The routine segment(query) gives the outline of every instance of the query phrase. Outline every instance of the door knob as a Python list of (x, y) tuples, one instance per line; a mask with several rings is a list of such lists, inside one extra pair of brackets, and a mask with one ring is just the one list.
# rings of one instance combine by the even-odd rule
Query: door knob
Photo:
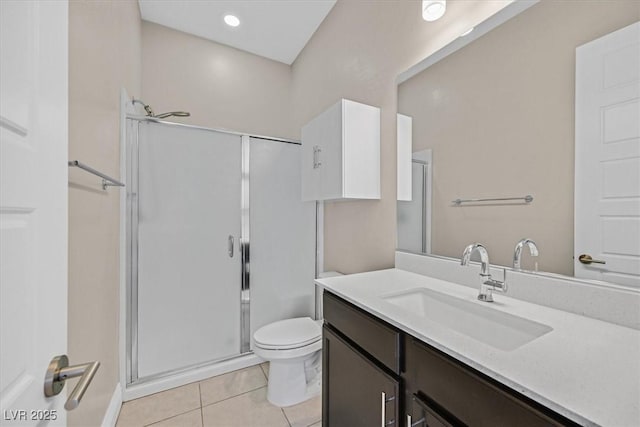
[(51, 397), (60, 393), (64, 387), (66, 380), (70, 378), (81, 377), (76, 386), (68, 398), (64, 407), (68, 410), (72, 410), (78, 407), (88, 387), (100, 366), (100, 362), (96, 361), (79, 365), (69, 366), (67, 355), (61, 355), (53, 358), (50, 363), (45, 376), (44, 389), (44, 393), (46, 397)]
[(593, 264), (591, 263), (600, 264), (606, 264), (606, 261), (593, 259), (591, 255), (585, 254), (581, 254), (578, 259), (581, 263), (586, 264)]

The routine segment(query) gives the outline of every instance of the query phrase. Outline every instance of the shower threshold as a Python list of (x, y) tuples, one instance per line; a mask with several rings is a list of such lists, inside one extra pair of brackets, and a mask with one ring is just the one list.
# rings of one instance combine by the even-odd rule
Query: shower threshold
[(230, 357), (192, 366), (154, 375), (154, 376), (142, 378), (132, 383), (127, 384), (123, 392), (123, 401), (135, 399), (208, 378), (262, 363), (264, 360), (257, 356), (251, 351), (239, 355)]

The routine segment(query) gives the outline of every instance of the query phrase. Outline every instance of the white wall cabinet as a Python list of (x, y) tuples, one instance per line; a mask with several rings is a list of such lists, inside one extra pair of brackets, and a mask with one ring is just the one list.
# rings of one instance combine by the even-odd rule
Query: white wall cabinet
[(348, 100), (342, 99), (303, 127), (302, 132), (302, 201), (352, 199), (380, 199), (380, 109), (375, 107)]

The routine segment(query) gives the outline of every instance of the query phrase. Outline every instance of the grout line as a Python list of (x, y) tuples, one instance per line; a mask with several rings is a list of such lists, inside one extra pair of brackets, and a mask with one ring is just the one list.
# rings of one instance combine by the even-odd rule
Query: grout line
[(198, 386), (198, 387), (200, 394), (200, 406), (201, 424), (204, 427), (204, 418), (202, 406), (202, 395), (201, 388), (201, 384), (199, 381)]
[(264, 369), (262, 364), (259, 365), (259, 366), (262, 372), (265, 377), (265, 378), (268, 382), (268, 376)]
[(214, 405), (243, 395), (250, 393), (263, 388), (266, 388), (266, 386), (262, 386), (251, 390), (246, 391), (236, 395), (228, 397), (218, 401), (210, 403), (206, 405), (202, 406), (202, 408)]
[[(133, 402), (145, 399), (152, 398), (156, 396), (167, 392), (198, 383), (198, 384), (201, 382), (211, 378), (215, 378), (216, 376), (212, 377), (211, 377), (204, 380), (198, 380), (194, 381), (184, 384), (169, 388), (165, 390), (158, 391), (147, 395), (141, 396), (122, 403), (126, 403)], [(223, 375), (225, 374), (220, 374)]]
[[(227, 374), (221, 374), (202, 380), (193, 382), (180, 386), (179, 386), (145, 396), (140, 397), (127, 402), (123, 402), (123, 406), (127, 403), (147, 398), (176, 389), (197, 383), (198, 387), (200, 406), (197, 408), (193, 408), (150, 423), (143, 422), (143, 427), (148, 427), (153, 425), (196, 410), (196, 409), (200, 409), (202, 422), (204, 427), (204, 420), (202, 408), (204, 407), (202, 402), (201, 383), (210, 379), (222, 376)], [(204, 406), (210, 406), (222, 402), (265, 387), (267, 386), (262, 386), (215, 402)], [(229, 372), (229, 373), (251, 368), (249, 367)], [(118, 416), (119, 419), (122, 412), (122, 409)], [(261, 366), (258, 367), (262, 370)]]
[(288, 418), (283, 408), (280, 408), (289, 426), (290, 427), (292, 427), (291, 423)]
[(192, 412), (202, 408), (195, 408), (187, 411), (176, 414), (169, 417), (158, 420), (148, 424), (143, 424), (144, 427), (147, 427), (152, 426), (158, 423), (169, 420), (182, 415)]

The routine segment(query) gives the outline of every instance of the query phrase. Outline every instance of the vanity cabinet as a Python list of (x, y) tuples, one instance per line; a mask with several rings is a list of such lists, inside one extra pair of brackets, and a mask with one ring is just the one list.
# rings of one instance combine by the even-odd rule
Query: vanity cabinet
[(401, 383), (399, 359), (400, 332), (378, 321), (374, 318), (329, 293), (325, 292), (323, 300), (325, 321), (323, 328), (323, 427), (400, 426)]
[(384, 425), (394, 426), (398, 425), (398, 410), (399, 380), (388, 374), (364, 354), (325, 325), (323, 331), (323, 426), (339, 427), (374, 426), (381, 426), (384, 419)]
[(343, 99), (306, 124), (302, 130), (302, 201), (353, 199), (380, 199), (380, 109), (375, 107)]
[(405, 381), (405, 397), (407, 402), (412, 402), (407, 407), (407, 413), (411, 418), (413, 426), (425, 426), (424, 422), (417, 423), (421, 420), (427, 420), (426, 426), (517, 426), (522, 427), (575, 425), (552, 411), (433, 348), (411, 336), (405, 335), (405, 345), (406, 367), (403, 377)]
[(578, 425), (551, 410), (389, 324), (326, 290), (323, 295), (325, 325), (323, 329), (323, 427), (354, 426), (378, 426), (382, 425), (414, 427), (503, 426), (576, 426)]

